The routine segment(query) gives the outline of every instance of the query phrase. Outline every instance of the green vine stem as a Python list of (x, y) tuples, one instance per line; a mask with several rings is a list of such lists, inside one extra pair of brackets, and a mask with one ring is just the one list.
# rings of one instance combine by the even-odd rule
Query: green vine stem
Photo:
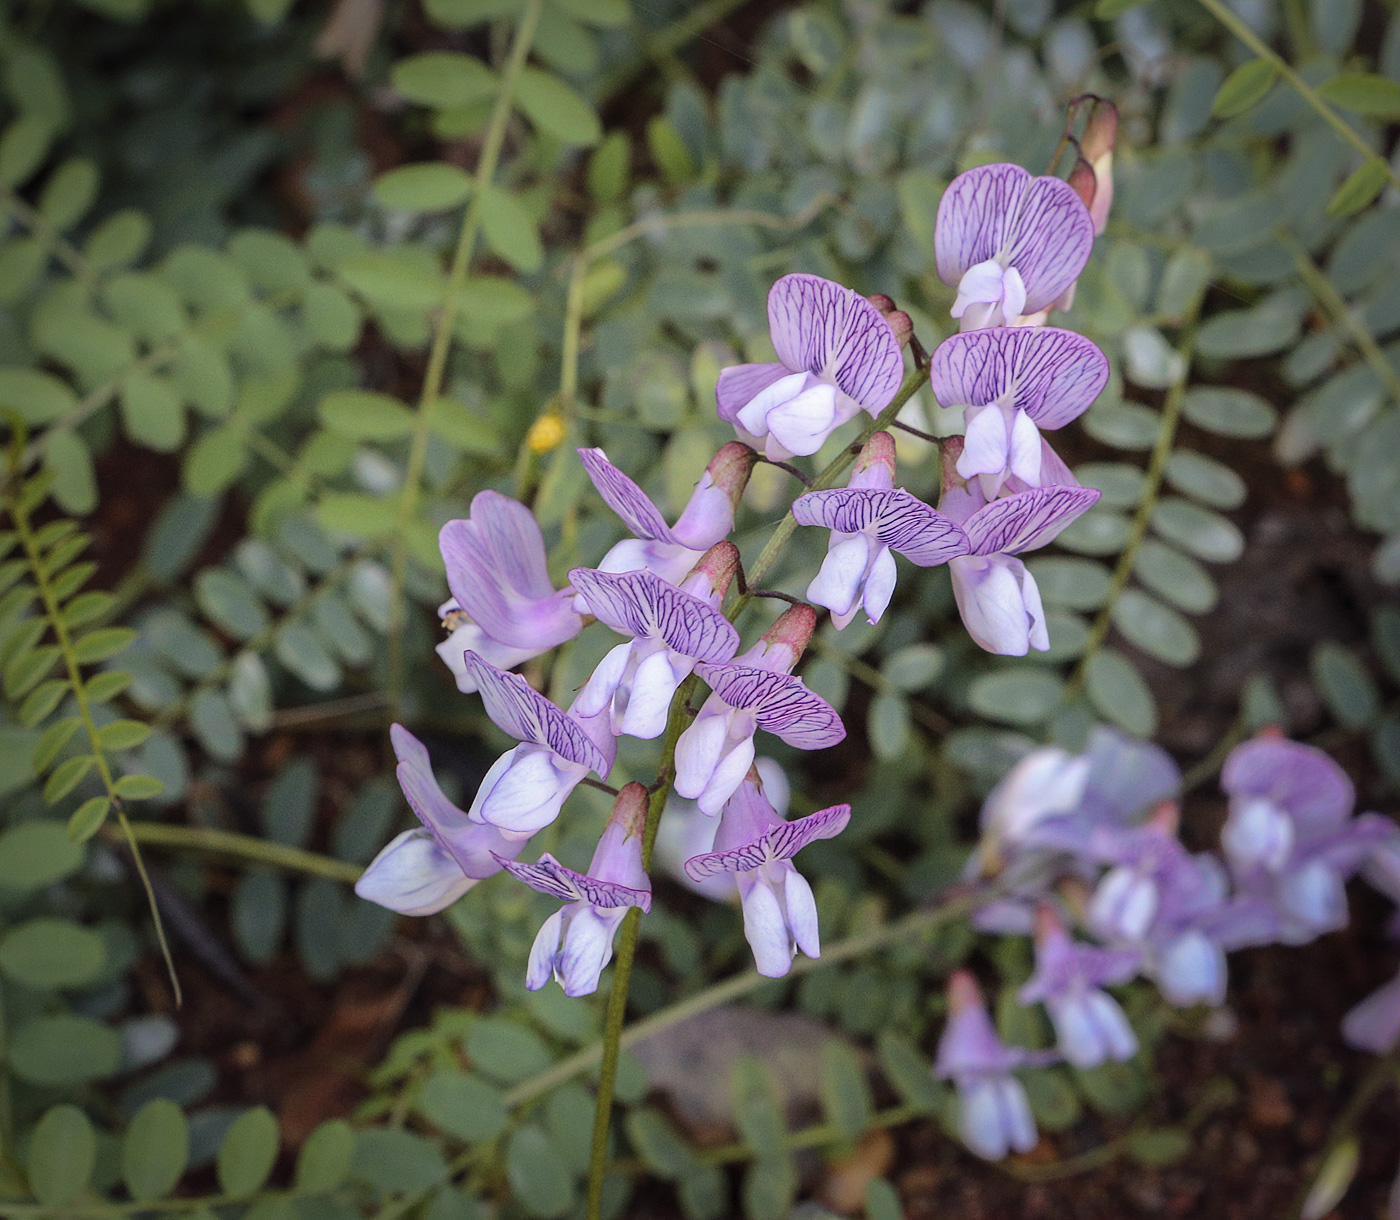
[(1171, 455), (1189, 378), (1194, 346), (1195, 313), (1186, 320), (1179, 351), (1185, 363), (1182, 377), (1168, 391), (1163, 407), (1161, 420), (1146, 472), (1143, 492), (1132, 521), (1128, 539), (1114, 570), (1107, 595), (1090, 631), (1083, 654), (1065, 688), (1064, 698), (1066, 702), (1083, 688), (1091, 662), (1104, 643), (1112, 624), (1112, 615), (1131, 578), (1138, 553), (1146, 537)]
[(80, 721), (89, 743), (99, 777), (123, 833), (149, 905), (157, 939), (171, 982), (177, 1008), (182, 1002), (182, 992), (156, 899), (132, 826), (125, 815), (124, 802), (117, 793), (115, 781), (93, 717), (79, 662), (76, 658), (68, 628), (53, 590), (30, 520), (30, 510), (25, 501), (20, 467), (21, 447), (17, 443), (12, 451), (10, 496), (8, 506), (17, 536), (26, 556), (47, 620), (63, 659), (71, 692), (76, 704)]
[(405, 673), (403, 645), (404, 589), (408, 554), (405, 534), (417, 511), (428, 441), (431, 406), (441, 394), (458, 309), (481, 226), (484, 197), (495, 175), (513, 107), (516, 88), (533, 42), (544, 0), (526, 0), (504, 69), (473, 180), (473, 187), (458, 238), (418, 400), (403, 487), (394, 518), (391, 543), (392, 595), (387, 663), (387, 687), (391, 718), (398, 719)]
[(1221, 0), (1199, 0), (1200, 4), (1221, 24), (1250, 49), (1257, 57), (1270, 63), (1275, 70), (1312, 109), (1366, 160), (1378, 162), (1391, 184), (1400, 189), (1400, 177), (1386, 158), (1378, 154), (1354, 128), (1342, 118), (1294, 68), (1271, 48)]
[(183, 826), (151, 822), (136, 822), (129, 827), (134, 841), (151, 846), (232, 858), (249, 863), (354, 884), (364, 871), (358, 865), (309, 851), (276, 843), (256, 837), (211, 828)]
[[(608, 1138), (617, 1065), (621, 1048), (631, 966), (639, 933), (640, 911), (633, 907), (625, 917), (620, 930), (616, 955), (617, 964), (609, 997), (591, 1149), (586, 1213), (589, 1220), (600, 1220)], [(643, 848), (643, 866), (648, 867), (671, 782), (676, 743), (688, 720), (689, 703), (699, 680), (693, 675), (679, 687), (670, 707), (661, 763), (651, 797)], [(917, 363), (907, 374), (893, 400), (862, 433), (858, 442), (846, 448), (824, 468), (811, 485), (812, 490), (831, 487), (853, 461), (861, 446), (875, 431), (888, 426), (908, 400), (928, 381), (928, 368)], [(778, 525), (747, 577), (755, 586), (771, 570), (797, 525), (790, 510)], [(734, 622), (753, 598), (751, 591), (739, 594), (725, 613)]]

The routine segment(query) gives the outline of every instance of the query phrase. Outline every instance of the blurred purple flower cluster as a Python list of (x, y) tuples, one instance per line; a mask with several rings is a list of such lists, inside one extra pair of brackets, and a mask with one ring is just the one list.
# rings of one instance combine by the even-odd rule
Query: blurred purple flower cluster
[[(1022, 1004), (1043, 1003), (1055, 1033), (1054, 1058), (1081, 1069), (1133, 1058), (1139, 1045), (1122, 1009), (1106, 988), (1146, 977), (1173, 1007), (1224, 1002), (1228, 951), (1274, 943), (1299, 945), (1347, 924), (1346, 882), (1358, 872), (1400, 901), (1400, 825), (1376, 813), (1354, 814), (1354, 787), (1336, 762), (1319, 749), (1266, 732), (1232, 750), (1220, 779), (1230, 803), (1218, 852), (1190, 852), (1178, 837), (1180, 774), (1166, 752), (1099, 727), (1080, 756), (1050, 746), (1028, 753), (990, 794), (981, 813), (981, 841), (967, 868), (969, 879), (995, 878), (996, 897), (982, 906), (972, 922), (985, 932), (1035, 935), (1035, 973), (1017, 995)], [(958, 1086), (960, 1129), (971, 1150), (993, 1159), (1036, 1143), (1029, 1106), (1013, 1069), (1048, 1062), (1043, 1055), (1001, 1044), (970, 975), (959, 971), (950, 984), (950, 1015), (935, 1071)], [(1347, 1015), (1343, 1034), (1354, 1044), (1380, 1053), (1400, 1041), (1400, 984), (1397, 978)]]

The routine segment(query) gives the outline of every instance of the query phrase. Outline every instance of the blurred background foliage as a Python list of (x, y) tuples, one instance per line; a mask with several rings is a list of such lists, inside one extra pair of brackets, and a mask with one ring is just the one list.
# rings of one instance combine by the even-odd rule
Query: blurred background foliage
[[(522, 990), (523, 959), (548, 902), (495, 878), (431, 924), (402, 927), (346, 887), (406, 815), (386, 762), (383, 727), (392, 715), (424, 733), (447, 781), (466, 797), (504, 741), (433, 656), (444, 584), (435, 531), (487, 486), (531, 501), (546, 530), (554, 573), (597, 561), (620, 529), (591, 491), (573, 446), (598, 443), (673, 512), (726, 434), (712, 407), (720, 367), (768, 355), (764, 295), (779, 274), (805, 269), (897, 300), (929, 349), (951, 329), (931, 243), (940, 190), (962, 168), (1004, 158), (1043, 172), (1077, 93), (1111, 96), (1121, 111), (1115, 209), (1067, 319), (1111, 356), (1111, 385), (1061, 450), (1102, 502), (1031, 564), (1050, 614), (1051, 652), (1020, 661), (981, 654), (959, 629), (944, 569), (913, 574), (878, 627), (824, 628), (803, 676), (844, 712), (852, 737), (838, 752), (788, 764), (798, 811), (850, 800), (851, 830), (809, 851), (829, 956), (788, 983), (713, 985), (748, 968), (738, 912), (663, 886), (632, 987), (635, 1013), (675, 1032), (685, 998), (748, 1000), (737, 1023), (707, 1026), (716, 1051), (652, 1041), (625, 1059), (609, 1212), (777, 1220), (820, 1178), (826, 1205), (884, 1220), (902, 1213), (876, 1134), (946, 1107), (927, 1069), (942, 977), (977, 944), (955, 915), (921, 907), (959, 875), (976, 799), (1035, 741), (1079, 746), (1100, 719), (1207, 763), (1251, 728), (1275, 722), (1342, 748), (1375, 797), (1400, 788), (1400, 361), (1400, 192), (1386, 180), (1387, 123), (1400, 116), (1400, 24), (1360, 0), (1163, 0), (1126, 4), (683, 0), (16, 0), (0, 24), (0, 408), (11, 422), (0, 597), (0, 925), (0, 1215), (134, 1215), (147, 1207), (222, 1217), (561, 1217), (578, 1213), (601, 1003)], [(1097, 1114), (1113, 1138), (1084, 1155), (1170, 1163), (1229, 1089), (1153, 1109), (1155, 1044), (1175, 1022), (1145, 990), (1129, 999), (1146, 1050), (1130, 1065), (1031, 1074), (1041, 1128), (1070, 1133)], [(569, 863), (585, 861), (605, 808), (586, 787), (540, 843)], [(557, 697), (576, 688), (610, 641), (595, 627), (530, 673)], [(1030, 968), (1024, 943), (995, 946), (1009, 1033), (1034, 1046), (1047, 1032), (1009, 999)], [(759, 467), (736, 536), (747, 554), (791, 489)], [(175, 1008), (128, 840), (140, 843), (187, 1002)], [(771, 584), (801, 595), (825, 538), (802, 530)], [(901, 436), (901, 482), (923, 496), (938, 485), (933, 447)], [(649, 778), (650, 753), (624, 738), (619, 779)], [(1223, 18), (1285, 54), (1284, 70), (1223, 30)], [(926, 396), (905, 418), (936, 433), (953, 428)], [(793, 1112), (791, 1077), (807, 1081), (808, 1113)]]

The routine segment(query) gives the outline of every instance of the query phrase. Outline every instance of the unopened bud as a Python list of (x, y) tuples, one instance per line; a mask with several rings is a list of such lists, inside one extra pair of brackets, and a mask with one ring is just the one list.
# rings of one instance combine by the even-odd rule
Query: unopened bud
[(733, 441), (723, 445), (708, 465), (706, 469), (714, 486), (726, 492), (732, 507), (737, 508), (746, 487), (757, 457), (754, 449), (741, 442)]
[(645, 786), (638, 782), (630, 782), (621, 789), (615, 801), (609, 820), (610, 825), (618, 827), (622, 831), (624, 838), (643, 835), (649, 806), (649, 795)]
[(913, 336), (913, 321), (905, 311), (895, 311), (887, 315), (887, 319), (900, 346), (905, 347)]
[(1097, 180), (1093, 167), (1081, 154), (1076, 161), (1068, 178), (1068, 185), (1074, 190), (1086, 207), (1092, 213), (1097, 187)]
[(1118, 109), (1114, 103), (1099, 97), (1092, 97), (1090, 115), (1079, 143), (1084, 155), (1092, 164), (1096, 164), (1102, 156), (1113, 154), (1118, 128)]
[(892, 298), (882, 293), (871, 294), (866, 298), (883, 316), (887, 317), (896, 310), (896, 305)]
[(948, 1005), (951, 1013), (956, 1014), (983, 1006), (982, 993), (973, 975), (965, 970), (957, 970), (949, 978), (947, 986)]
[(956, 467), (964, 448), (964, 436), (954, 435), (942, 439), (940, 446), (941, 480), (941, 489), (946, 492), (950, 489), (966, 487), (966, 481), (957, 471)]
[(896, 471), (896, 444), (891, 434), (884, 430), (873, 433), (862, 448), (857, 458), (849, 485), (853, 487), (870, 488), (893, 488)]
[[(812, 606), (801, 604), (790, 608), (781, 615), (761, 638), (765, 646), (765, 665), (775, 661), (779, 662), (787, 672), (791, 671), (803, 654), (816, 627), (817, 615)], [(783, 653), (781, 658), (773, 656), (780, 649)]]
[(1146, 820), (1146, 824), (1167, 834), (1173, 836), (1177, 834), (1180, 824), (1180, 807), (1175, 801), (1165, 801), (1154, 808)]
[(721, 541), (707, 550), (695, 566), (686, 581), (686, 587), (702, 581), (721, 600), (727, 592), (739, 565), (740, 555), (737, 547), (730, 541)]
[(1064, 931), (1064, 925), (1054, 907), (1046, 903), (1038, 905), (1035, 913), (1034, 932), (1034, 939), (1038, 943)]

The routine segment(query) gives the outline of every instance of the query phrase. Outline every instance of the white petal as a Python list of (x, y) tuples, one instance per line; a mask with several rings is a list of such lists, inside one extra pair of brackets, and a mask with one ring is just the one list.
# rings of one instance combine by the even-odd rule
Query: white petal
[(1033, 1150), (1038, 1142), (1037, 1131), (1027, 1095), (1019, 1080), (1012, 1077), (1007, 1077), (999, 1082), (1000, 1096), (1005, 1127), (1010, 1148), (1023, 1153)]
[(1042, 439), (1036, 424), (1025, 411), (1016, 410), (1010, 431), (1008, 465), (1011, 474), (1022, 480), (1029, 486), (1039, 486), (1041, 475)]
[(670, 702), (681, 679), (676, 677), (668, 649), (662, 649), (645, 658), (638, 667), (629, 691), (627, 705), (619, 728), (620, 732), (642, 739), (656, 738), (665, 730)]
[(781, 378), (765, 388), (738, 412), (737, 420), (754, 437), (765, 437), (769, 431), (768, 416), (776, 407), (801, 393), (809, 375), (805, 372), (798, 372)]
[(777, 441), (793, 454), (805, 456), (815, 453), (840, 421), (837, 416), (835, 387), (824, 383), (820, 383), (768, 412), (767, 419), (768, 430)]
[(740, 882), (745, 934), (754, 956), (757, 972), (766, 977), (777, 978), (787, 974), (793, 957), (793, 948), (782, 907), (772, 889), (760, 879), (751, 875), (741, 875)]
[(890, 603), (897, 579), (897, 569), (893, 553), (886, 547), (880, 547), (866, 577), (863, 605), (868, 621), (872, 624), (878, 623)]
[(613, 936), (625, 911), (604, 914), (585, 904), (567, 922), (559, 955), (556, 961), (556, 973), (567, 997), (577, 997), (597, 991), (601, 973), (611, 959)]
[(1021, 587), (1013, 563), (1024, 566), (1000, 556), (980, 557), (954, 557), (948, 564), (956, 600), (964, 625), (975, 642), (985, 650), (1002, 655), (1025, 656), (1030, 646), (1030, 623)]
[(1057, 1046), (1067, 1062), (1076, 1067), (1086, 1069), (1100, 1065), (1106, 1057), (1106, 1050), (1092, 1011), (1087, 1004), (1085, 996), (1072, 996), (1047, 1006), (1056, 1032)]
[(812, 890), (805, 878), (789, 863), (785, 879), (785, 901), (788, 923), (793, 937), (799, 949), (809, 958), (820, 958), (820, 941), (817, 910)]
[(1028, 620), (1028, 639), (1030, 646), (1040, 651), (1047, 651), (1050, 646), (1047, 624), (1037, 583), (1030, 571), (1022, 566), (1021, 590), (1023, 603)]
[(1013, 323), (1023, 314), (1026, 304), (1027, 294), (1023, 279), (1016, 267), (1011, 267), (1005, 273), (1002, 284), (1002, 308), (1003, 316), (1007, 323)]
[(1226, 989), (1227, 967), (1224, 949), (1199, 931), (1191, 930), (1176, 938), (1161, 953), (1155, 969), (1155, 976), (1164, 997), (1174, 1006), (1184, 1007), (1200, 1002), (1218, 1005), (1224, 1001)]
[(515, 761), (515, 756), (522, 746), (518, 746), (499, 757), (488, 770), (481, 782), (468, 813), (468, 817), (481, 824), (486, 820), (481, 813), (481, 808), (498, 782)]
[(871, 541), (863, 532), (850, 536), (830, 547), (817, 575), (810, 583), (807, 592), (808, 600), (817, 605), (829, 608), (836, 614), (850, 614), (857, 604), (861, 586), (870, 558)]
[(722, 756), (727, 736), (730, 716), (724, 705), (712, 710), (710, 705), (719, 701), (712, 695), (690, 726), (683, 731), (676, 743), (674, 788), (678, 795), (692, 799), (699, 797), (709, 782)]
[(958, 285), (957, 298), (951, 312), (952, 317), (961, 319), (971, 303), (997, 304), (1002, 300), (1004, 269), (995, 259), (988, 259), (969, 268), (963, 275)]
[(1005, 470), (1010, 460), (1011, 437), (1005, 412), (994, 404), (989, 406), (966, 408), (964, 449), (956, 464), (957, 473), (965, 479), (981, 474), (997, 475)]
[(1113, 997), (1101, 990), (1095, 990), (1088, 996), (1088, 1002), (1093, 1011), (1102, 1035), (1107, 1057), (1115, 1061), (1122, 1062), (1132, 1058), (1138, 1051), (1138, 1040), (1121, 1007)]
[(1261, 866), (1276, 871), (1282, 868), (1292, 851), (1295, 839), (1293, 820), (1269, 800), (1260, 797), (1232, 802), (1229, 816), (1221, 832), (1221, 842), (1232, 862), (1243, 868)]
[(520, 835), (534, 833), (555, 820), (565, 800), (587, 772), (586, 767), (561, 758), (546, 747), (523, 745), (515, 750), (516, 760), (501, 776), (479, 807), (480, 820), (498, 827), (504, 832)]
[(589, 717), (597, 715), (607, 708), (622, 678), (629, 660), (633, 642), (629, 641), (616, 646), (607, 653), (581, 689), (571, 708), (580, 716)]
[(1313, 861), (1287, 873), (1280, 878), (1279, 891), (1281, 902), (1287, 911), (1301, 921), (1314, 933), (1321, 933), (1345, 926), (1347, 916), (1347, 905), (1344, 883), (1337, 871), (1321, 861)]
[(477, 882), (467, 876), (427, 829), (416, 827), (397, 836), (379, 852), (356, 883), (354, 889), (358, 896), (401, 914), (413, 916), (425, 916), (446, 909)]
[(1002, 1109), (997, 1080), (985, 1079), (975, 1081), (960, 1090), (958, 1122), (959, 1131), (967, 1147), (977, 1155), (991, 1161), (1003, 1159), (1008, 1151), (1007, 1135), (1003, 1122)]
[(562, 909), (551, 915), (541, 927), (532, 945), (527, 965), (526, 984), (528, 990), (539, 990), (548, 982), (553, 970), (555, 956), (558, 950), (562, 925)]
[(702, 813), (712, 816), (719, 813), (727, 801), (739, 787), (753, 762), (755, 751), (754, 740), (751, 732), (733, 744), (723, 756), (699, 797), (698, 803)]

